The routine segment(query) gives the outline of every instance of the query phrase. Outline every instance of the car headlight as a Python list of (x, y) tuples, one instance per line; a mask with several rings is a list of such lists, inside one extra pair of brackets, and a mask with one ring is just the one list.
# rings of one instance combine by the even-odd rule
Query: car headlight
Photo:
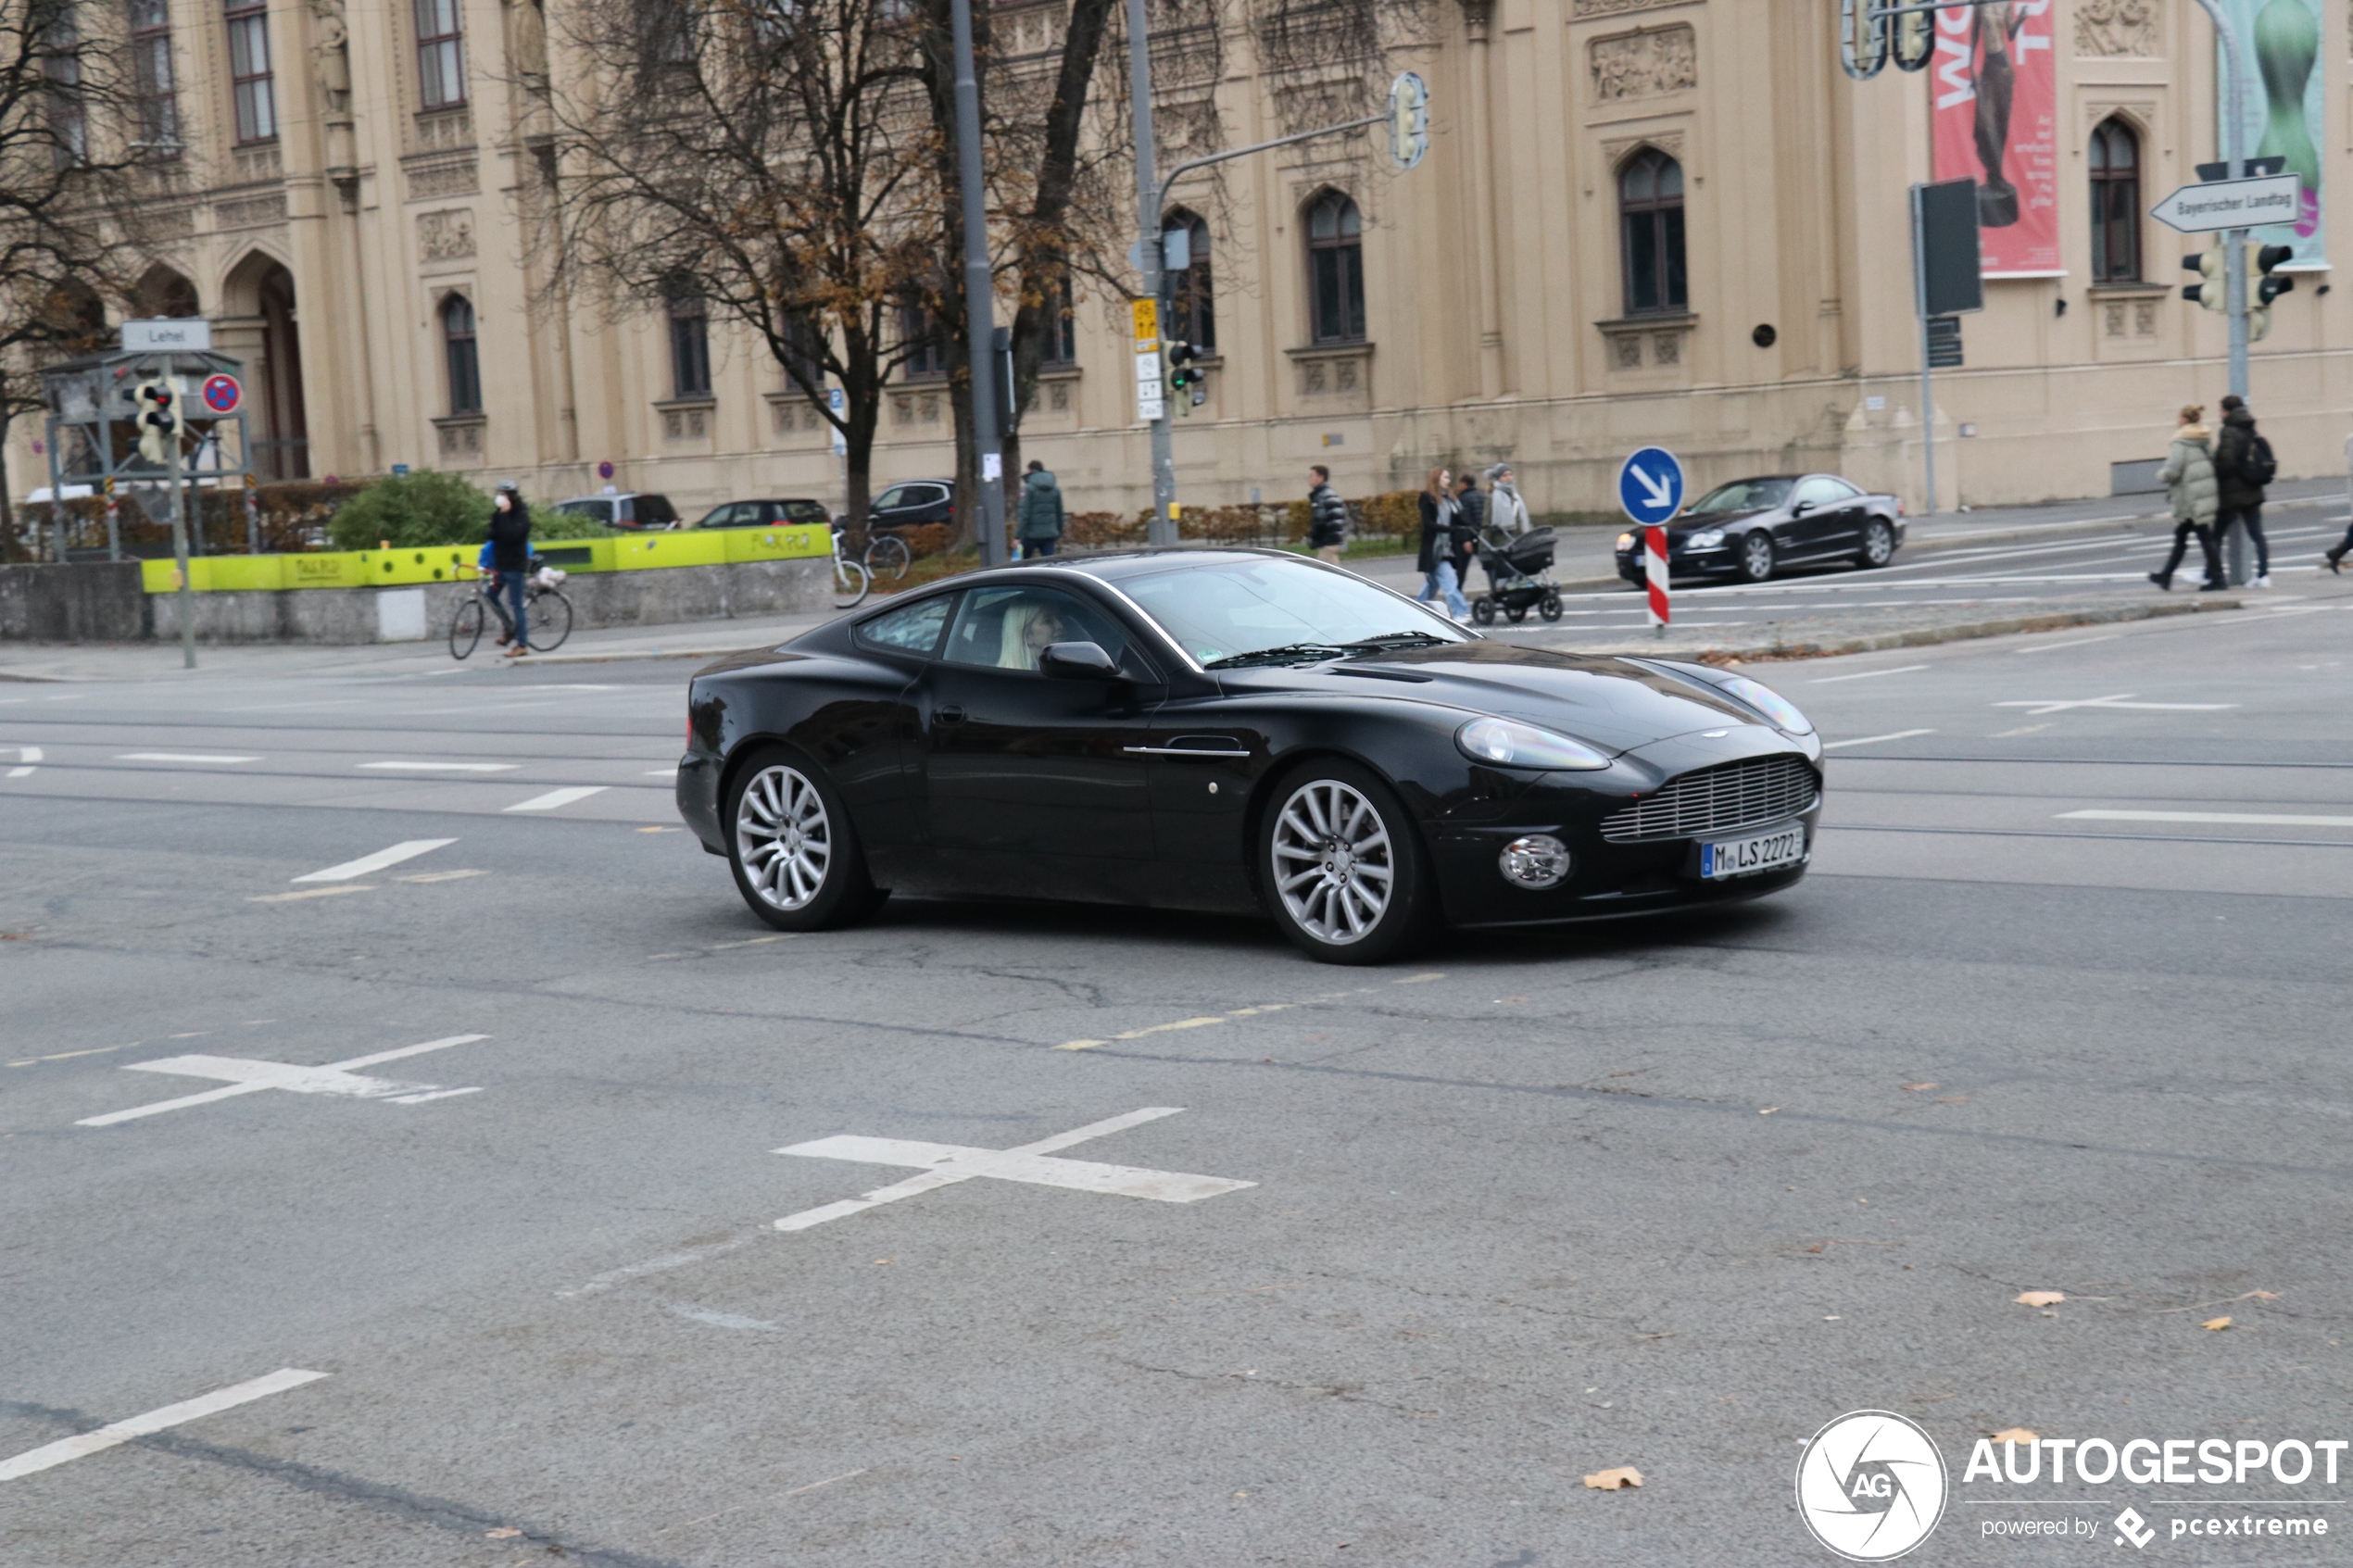
[(1552, 770), (1595, 770), (1609, 767), (1609, 759), (1598, 751), (1568, 736), (1527, 724), (1493, 718), (1473, 720), (1461, 727), (1455, 735), (1459, 749), (1475, 760), (1503, 766)]
[(1762, 684), (1744, 676), (1734, 676), (1718, 683), (1720, 689), (1765, 716), (1776, 727), (1785, 732), (1801, 734), (1813, 733), (1813, 725), (1795, 706)]
[(1616, 549), (1620, 552), (1627, 552), (1635, 548), (1636, 537), (1630, 531), (1620, 534), (1617, 539)]
[(1719, 527), (1698, 531), (1687, 536), (1685, 543), (1687, 550), (1713, 549), (1721, 546), (1725, 538), (1725, 531)]

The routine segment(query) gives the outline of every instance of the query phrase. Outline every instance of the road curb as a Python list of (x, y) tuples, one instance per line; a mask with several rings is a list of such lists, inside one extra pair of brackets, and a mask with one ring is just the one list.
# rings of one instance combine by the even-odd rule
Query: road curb
[(1839, 656), (1946, 643), (2244, 608), (2240, 599), (2196, 599), (2175, 603), (2146, 604), (1958, 623), (1832, 640), (1774, 644), (1751, 649), (1705, 648), (1697, 656), (1708, 662), (1769, 662)]

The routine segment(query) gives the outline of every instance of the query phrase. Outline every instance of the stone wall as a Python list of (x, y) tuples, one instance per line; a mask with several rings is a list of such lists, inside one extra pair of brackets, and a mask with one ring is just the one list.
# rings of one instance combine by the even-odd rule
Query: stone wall
[(138, 561), (0, 566), (0, 640), (72, 643), (138, 640), (153, 634)]

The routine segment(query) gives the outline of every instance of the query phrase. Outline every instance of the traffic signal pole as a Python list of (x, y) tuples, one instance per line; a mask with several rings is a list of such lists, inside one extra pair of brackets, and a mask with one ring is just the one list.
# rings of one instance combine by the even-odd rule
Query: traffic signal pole
[[(197, 664), (194, 635), (194, 600), (190, 555), (190, 536), (181, 480), (181, 454), (178, 434), (172, 433), (165, 447), (165, 470), (171, 498), (172, 534), (178, 579), (176, 596), (183, 655), (183, 668), (193, 670)], [(166, 383), (171, 386), (175, 409), (180, 390), (172, 369), (167, 368)]]
[[(2248, 231), (2241, 227), (2223, 233), (2228, 338), (2228, 378), (2231, 392), (2245, 401), (2249, 390), (2246, 245)], [(2222, 154), (2230, 179), (2246, 174), (2243, 159), (2245, 82), (2236, 40), (2220, 8), (2219, 0), (2196, 0), (2214, 25), (2224, 69)], [(2244, 586), (2249, 580), (2248, 543), (2245, 530), (2233, 521), (2223, 543), (2226, 556), (2225, 579), (2233, 586)]]
[(979, 488), (977, 499), (982, 566), (1005, 565), (1007, 555), (1000, 422), (1004, 412), (996, 407), (994, 369), (989, 359), (993, 342), (993, 271), (989, 261), (980, 124), (970, 0), (952, 0), (951, 12), (962, 224), (964, 243), (964, 283), (971, 408)]

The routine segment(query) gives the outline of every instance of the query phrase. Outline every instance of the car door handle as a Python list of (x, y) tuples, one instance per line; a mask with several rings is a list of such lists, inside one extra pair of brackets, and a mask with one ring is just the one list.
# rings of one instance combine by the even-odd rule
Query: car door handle
[(1248, 749), (1210, 749), (1195, 747), (1130, 746), (1123, 747), (1124, 753), (1202, 759), (1248, 759), (1252, 754)]
[(934, 709), (934, 719), (937, 722), (944, 725), (953, 725), (963, 723), (966, 718), (966, 711), (959, 705), (946, 705)]

